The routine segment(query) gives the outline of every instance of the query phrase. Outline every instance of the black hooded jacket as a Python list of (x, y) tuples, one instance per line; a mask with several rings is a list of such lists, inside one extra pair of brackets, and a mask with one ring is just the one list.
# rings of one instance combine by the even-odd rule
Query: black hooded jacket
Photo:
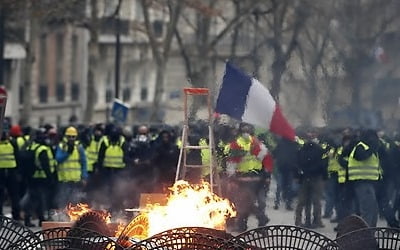
[(298, 165), (301, 178), (308, 177), (321, 176), (325, 178), (327, 175), (328, 157), (324, 157), (324, 151), (321, 146), (313, 142), (306, 142), (301, 148), (298, 153)]

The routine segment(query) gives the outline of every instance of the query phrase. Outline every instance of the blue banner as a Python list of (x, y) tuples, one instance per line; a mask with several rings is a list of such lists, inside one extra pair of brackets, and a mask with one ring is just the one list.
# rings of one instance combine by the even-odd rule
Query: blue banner
[(111, 115), (115, 121), (123, 123), (125, 123), (127, 119), (129, 110), (129, 107), (117, 99), (115, 99), (112, 106)]

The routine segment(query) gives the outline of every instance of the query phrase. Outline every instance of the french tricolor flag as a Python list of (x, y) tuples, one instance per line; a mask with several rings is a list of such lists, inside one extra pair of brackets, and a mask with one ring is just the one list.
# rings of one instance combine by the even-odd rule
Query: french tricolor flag
[(227, 62), (222, 84), (218, 97), (215, 111), (220, 114), (224, 114), (241, 121), (252, 124), (261, 128), (269, 129), (271, 132), (281, 136), (290, 140), (294, 140), (295, 136), (295, 132), (283, 115), (278, 105), (273, 98), (267, 88), (266, 88), (256, 79), (246, 74), (232, 64)]

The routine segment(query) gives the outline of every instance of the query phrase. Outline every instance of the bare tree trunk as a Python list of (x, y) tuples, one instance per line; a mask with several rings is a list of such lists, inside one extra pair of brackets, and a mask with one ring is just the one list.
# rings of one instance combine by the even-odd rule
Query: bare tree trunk
[[(211, 84), (215, 84), (211, 79), (211, 64), (209, 55), (205, 55), (202, 57), (197, 58), (196, 63), (199, 68), (192, 73), (189, 77), (190, 77), (192, 86), (198, 88), (207, 88), (212, 89)], [(197, 113), (202, 106), (206, 105), (207, 101), (206, 98), (199, 97), (195, 97), (190, 108), (190, 116), (194, 118), (195, 116), (196, 118)]]
[(155, 94), (151, 111), (150, 118), (150, 122), (156, 121), (158, 116), (160, 105), (162, 101), (162, 95), (164, 91), (164, 81), (166, 66), (166, 64), (168, 61), (172, 40), (175, 33), (183, 4), (183, 1), (176, 1), (168, 0), (167, 3), (169, 10), (169, 22), (167, 26), (167, 30), (164, 38), (160, 46), (154, 33), (153, 27), (151, 23), (150, 10), (152, 1), (146, 0), (141, 0), (142, 7), (145, 25), (146, 30), (150, 45), (156, 65), (156, 71)]
[[(308, 96), (306, 97), (308, 106), (309, 107), (315, 106), (315, 104), (318, 104), (318, 91), (316, 81), (316, 72), (317, 71), (313, 70), (308, 74), (307, 78), (308, 88)], [(308, 126), (312, 126), (312, 121), (316, 110), (312, 109), (308, 109), (310, 110), (307, 110), (303, 117), (302, 121), (302, 125)]]
[(279, 96), (281, 88), (281, 79), (283, 74), (285, 70), (286, 64), (284, 61), (279, 58), (278, 58), (273, 62), (272, 67), (272, 72), (273, 76), (271, 84), (271, 91), (270, 89), (271, 94), (276, 101), (278, 102), (279, 100)]
[(162, 103), (162, 96), (164, 92), (164, 79), (166, 67), (166, 62), (163, 60), (159, 61), (156, 61), (157, 66), (156, 67), (156, 76), (155, 91), (153, 105), (150, 120), (152, 122), (159, 122), (158, 116), (161, 103)]
[(97, 67), (97, 62), (99, 58), (98, 32), (98, 11), (97, 0), (91, 0), (91, 20), (89, 30), (90, 35), (90, 39), (88, 47), (89, 51), (89, 62), (87, 76), (87, 97), (86, 95), (87, 100), (85, 112), (84, 117), (84, 122), (87, 124), (91, 122), (93, 117), (94, 109), (96, 98), (95, 76)]
[(29, 31), (26, 43), (26, 57), (22, 85), (23, 83), (23, 106), (21, 114), (21, 125), (29, 125), (32, 112), (32, 73), (33, 65), (35, 61), (35, 51), (37, 38), (37, 34), (39, 26), (38, 21), (34, 14), (33, 5), (30, 1), (27, 1), (27, 17), (30, 20), (26, 28), (29, 28)]
[(95, 78), (95, 74), (97, 66), (98, 55), (97, 50), (98, 52), (98, 45), (96, 42), (90, 41), (89, 44), (89, 65), (87, 74), (87, 100), (84, 118), (84, 122), (87, 124), (91, 122), (93, 117), (95, 103), (96, 97)]

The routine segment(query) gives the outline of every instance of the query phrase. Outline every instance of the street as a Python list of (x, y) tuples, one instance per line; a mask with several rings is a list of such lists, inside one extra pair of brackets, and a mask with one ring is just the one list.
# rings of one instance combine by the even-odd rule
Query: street
[[(294, 225), (294, 211), (288, 211), (282, 206), (277, 210), (273, 209), (274, 200), (273, 198), (275, 193), (276, 185), (273, 180), (271, 184), (271, 189), (268, 194), (267, 201), (267, 207), (266, 212), (270, 220), (267, 226), (274, 225)], [(333, 228), (338, 224), (332, 223), (327, 219), (322, 219), (325, 227), (323, 228), (313, 230), (327, 236), (332, 239), (336, 238), (336, 233)], [(248, 222), (248, 230), (254, 229), (257, 225), (257, 221), (255, 217), (251, 216)], [(11, 210), (9, 206), (6, 206), (4, 209), (5, 214), (7, 217), (11, 217)], [(386, 222), (380, 218), (378, 221), (378, 227), (387, 227)], [(31, 228), (34, 232), (42, 230), (39, 227), (35, 227)], [(32, 224), (38, 225), (38, 220), (34, 219)], [(235, 232), (231, 232), (235, 235), (238, 234)]]

